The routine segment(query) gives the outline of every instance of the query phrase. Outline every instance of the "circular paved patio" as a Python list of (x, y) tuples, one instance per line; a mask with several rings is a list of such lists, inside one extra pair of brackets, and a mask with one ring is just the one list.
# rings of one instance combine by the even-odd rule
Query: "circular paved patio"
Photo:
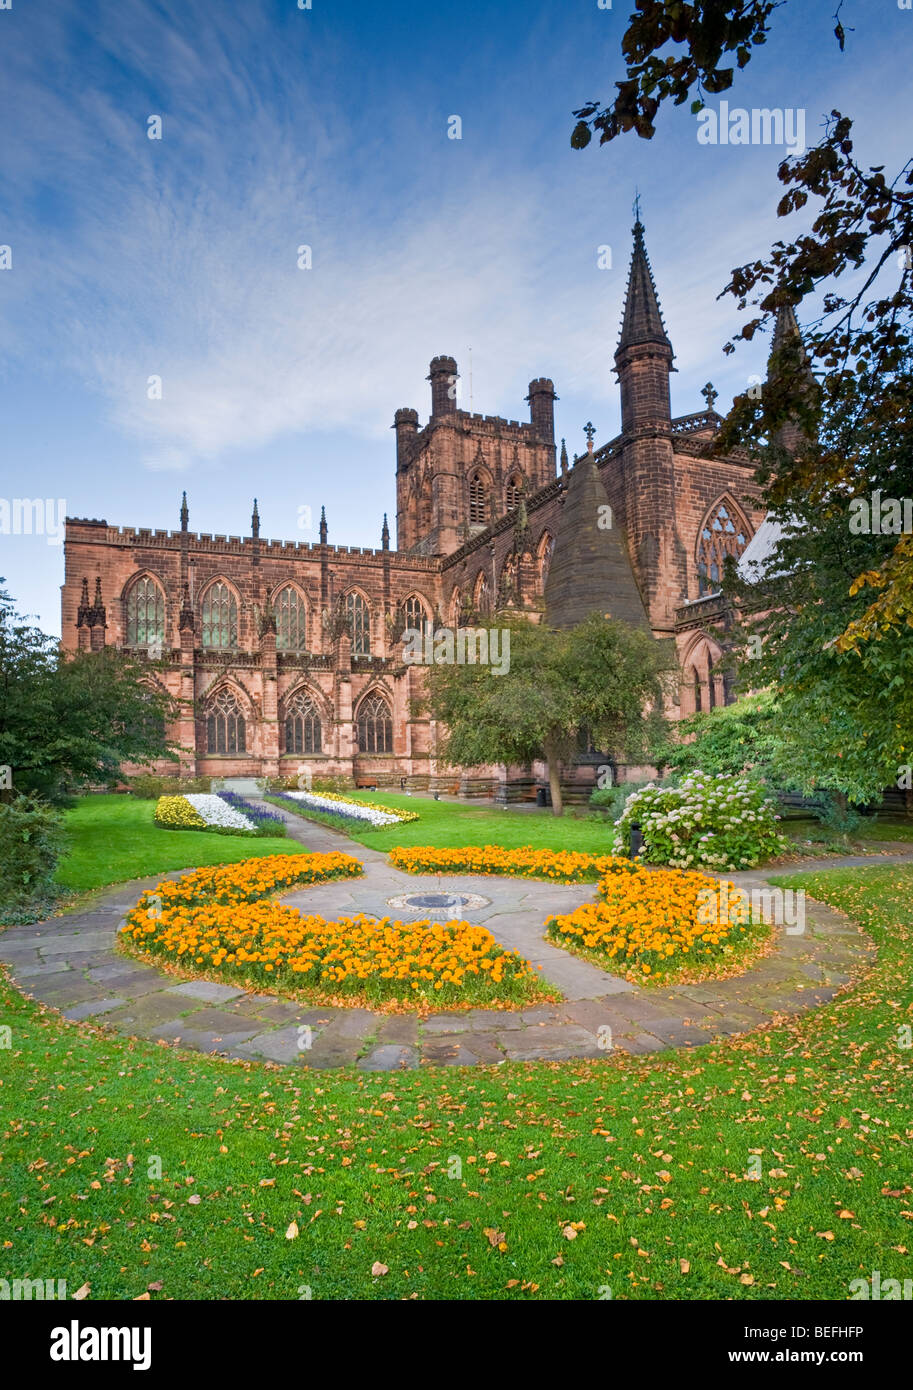
[[(390, 916), (389, 898), (420, 893), (476, 894), (486, 902), (471, 911), (471, 920), (485, 925), (502, 945), (521, 952), (564, 997), (561, 1003), (512, 1012), (478, 1009), (419, 1018), (354, 1008), (308, 1007), (276, 996), (198, 979), (184, 981), (114, 950), (118, 928), (144, 888), (175, 874), (119, 885), (103, 894), (91, 911), (7, 930), (0, 937), (0, 955), (20, 989), (75, 1021), (90, 1020), (126, 1034), (237, 1058), (319, 1068), (353, 1065), (365, 1070), (382, 1071), (428, 1065), (460, 1065), (584, 1058), (697, 1045), (750, 1030), (831, 999), (870, 960), (874, 947), (857, 926), (828, 906), (808, 899), (804, 935), (778, 934), (774, 951), (737, 979), (646, 990), (579, 959), (543, 940), (545, 918), (593, 900), (595, 885), (562, 885), (502, 877), (409, 875), (392, 867), (382, 853), (283, 812), (292, 838), (317, 851), (345, 849), (364, 862), (364, 878), (329, 882), (284, 895), (280, 901), (332, 917), (356, 912)], [(912, 853), (821, 861), (821, 867), (911, 862)], [(769, 881), (751, 873), (729, 876), (748, 891)]]

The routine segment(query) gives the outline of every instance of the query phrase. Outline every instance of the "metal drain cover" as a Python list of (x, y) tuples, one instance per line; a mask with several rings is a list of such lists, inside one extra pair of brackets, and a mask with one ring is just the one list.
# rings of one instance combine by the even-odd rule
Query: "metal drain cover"
[(490, 900), (480, 895), (466, 892), (461, 893), (427, 892), (402, 895), (387, 900), (389, 906), (395, 908), (433, 917), (451, 917), (466, 910), (473, 910), (489, 905)]

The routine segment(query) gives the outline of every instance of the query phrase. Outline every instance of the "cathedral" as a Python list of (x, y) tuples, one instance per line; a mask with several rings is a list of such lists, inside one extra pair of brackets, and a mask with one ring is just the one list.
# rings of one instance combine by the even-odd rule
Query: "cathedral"
[[(682, 676), (671, 714), (679, 718), (732, 700), (730, 677), (718, 667), (726, 646), (726, 606), (718, 589), (726, 554), (740, 558), (764, 519), (760, 493), (748, 454), (706, 457), (723, 419), (713, 410), (716, 393), (708, 383), (701, 410), (673, 418), (669, 398), (674, 359), (638, 217), (615, 362), (621, 398), (621, 434), (597, 448), (588, 424), (586, 451), (569, 466), (564, 443), (556, 457), (553, 380), (543, 376), (530, 381), (525, 422), (472, 413), (456, 408), (456, 360), (440, 355), (430, 363), (430, 411), (424, 425), (412, 406), (395, 411), (396, 545), (392, 549), (386, 516), (378, 550), (330, 544), (327, 517), (321, 514), (318, 544), (261, 539), (256, 500), (245, 536), (219, 536), (190, 531), (186, 493), (175, 532), (113, 526), (103, 520), (67, 518), (61, 628), (66, 648), (97, 650), (108, 644), (148, 655), (154, 675), (181, 703), (174, 734), (182, 777), (340, 775), (359, 785), (402, 785), (507, 801), (530, 796), (541, 779), (538, 767), (447, 769), (436, 758), (437, 728), (422, 706), (423, 668), (404, 660), (403, 632), (430, 623), (456, 629), (512, 611), (562, 628), (597, 611), (675, 640)], [(594, 777), (584, 757), (567, 775), (571, 785)], [(776, 333), (798, 332), (791, 311), (781, 311)]]

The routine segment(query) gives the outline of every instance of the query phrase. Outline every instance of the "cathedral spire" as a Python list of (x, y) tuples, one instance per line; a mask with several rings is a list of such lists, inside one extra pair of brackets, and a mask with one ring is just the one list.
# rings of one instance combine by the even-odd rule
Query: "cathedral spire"
[(182, 494), (182, 502), (180, 510), (180, 526), (182, 531), (188, 531), (189, 515), (189, 511), (187, 503), (187, 495), (185, 490)]
[(561, 478), (566, 478), (568, 467), (568, 458), (565, 439), (563, 437), (561, 441), (560, 462)]
[(326, 545), (327, 541), (328, 531), (324, 505), (321, 508), (321, 516), (319, 526), (319, 532), (320, 544)]
[(624, 311), (618, 347), (618, 352), (635, 345), (655, 343), (671, 350), (671, 344), (667, 336), (660, 309), (653, 275), (644, 241), (644, 227), (638, 216), (633, 229), (634, 244), (627, 285)]
[(254, 497), (251, 521), (251, 534), (253, 538), (258, 538), (260, 529), (260, 521), (259, 517), (257, 499)]
[[(768, 399), (773, 404), (780, 391), (791, 391), (805, 403), (812, 405), (817, 387), (793, 305), (783, 302), (777, 310), (767, 367), (768, 389), (773, 388)], [(774, 440), (793, 454), (800, 447), (803, 431), (798, 416), (801, 410), (793, 414), (774, 433)]]
[(387, 514), (385, 512), (383, 517), (382, 538), (382, 550), (389, 550), (390, 536)]
[(674, 355), (662, 318), (652, 272), (644, 241), (644, 229), (638, 214), (633, 230), (634, 244), (628, 279), (621, 331), (615, 355), (615, 366), (621, 389), (621, 414), (622, 432), (627, 435), (646, 429), (672, 430), (669, 380)]

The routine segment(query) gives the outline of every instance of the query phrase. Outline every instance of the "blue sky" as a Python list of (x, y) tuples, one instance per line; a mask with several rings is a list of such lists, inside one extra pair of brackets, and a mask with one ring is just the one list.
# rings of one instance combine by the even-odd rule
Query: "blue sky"
[[(240, 6), (190, 0), (59, 0), (46, 6), (15, 0), (0, 17), (0, 244), (12, 247), (12, 269), (0, 272), (0, 497), (63, 497), (68, 513), (122, 525), (177, 526), (181, 490), (188, 490), (192, 530), (243, 535), (257, 494), (265, 537), (316, 539), (298, 524), (326, 504), (331, 543), (378, 545), (383, 511), (395, 514), (392, 413), (403, 404), (429, 414), (428, 360), (439, 352), (455, 355), (463, 376), (461, 406), (469, 408), (469, 352), (472, 348), (472, 409), (525, 419), (527, 382), (540, 374), (555, 379), (557, 431), (579, 452), (587, 419), (597, 424), (597, 445), (618, 432), (620, 405), (611, 369), (627, 271), (635, 185), (678, 373), (671, 379), (675, 414), (703, 408), (699, 388), (712, 379), (724, 407), (764, 365), (766, 342), (724, 358), (721, 346), (740, 325), (733, 301), (716, 302), (731, 267), (762, 254), (784, 230), (776, 218), (776, 148), (699, 145), (687, 106), (662, 113), (655, 138), (571, 150), (572, 108), (614, 91), (628, 1), (564, 0), (556, 5), (313, 0), (309, 12), (290, 0), (247, 0)], [(792, 0), (774, 19), (774, 35), (728, 95), (731, 105), (805, 109), (808, 144), (833, 106), (853, 115), (860, 157), (893, 170), (907, 154), (913, 15), (890, 0), (848, 0), (840, 16), (850, 31), (844, 55), (832, 39), (834, 0)], [(36, 536), (0, 535), (0, 569), (20, 606), (58, 633), (63, 550)], [(312, 247), (312, 269), (297, 269), (297, 248)], [(162, 116), (162, 140), (146, 138), (151, 115)], [(162, 400), (147, 399), (149, 377), (162, 377)], [(597, 268), (598, 247), (612, 247), (612, 269)], [(461, 116), (462, 139), (447, 138), (450, 116)]]

